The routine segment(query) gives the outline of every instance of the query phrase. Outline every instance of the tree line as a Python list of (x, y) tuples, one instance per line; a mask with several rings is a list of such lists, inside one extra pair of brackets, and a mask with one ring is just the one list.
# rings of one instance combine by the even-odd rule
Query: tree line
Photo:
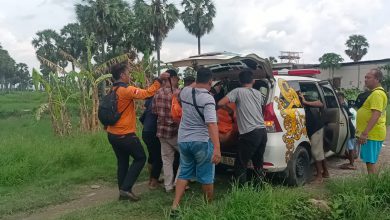
[(10, 56), (8, 51), (0, 45), (0, 91), (10, 90), (16, 87), (21, 90), (26, 90), (31, 83), (31, 78), (29, 74), (28, 67), (25, 63), (18, 63)]
[(74, 63), (60, 55), (59, 50), (65, 51), (80, 63), (86, 62), (86, 53), (87, 49), (85, 43), (87, 38), (91, 39), (92, 44), (90, 48), (93, 60), (98, 64), (122, 54), (130, 54), (131, 58), (135, 59), (139, 53), (146, 54), (151, 54), (154, 50), (157, 54), (157, 65), (159, 70), (160, 64), (160, 51), (162, 47), (163, 40), (166, 38), (169, 31), (173, 29), (180, 19), (183, 23), (187, 31), (198, 38), (198, 53), (200, 53), (200, 38), (213, 29), (213, 19), (216, 15), (216, 10), (212, 0), (184, 0), (180, 3), (184, 10), (181, 13), (174, 4), (166, 0), (134, 0), (132, 5), (123, 0), (84, 0), (80, 3), (75, 5), (75, 11), (78, 22), (65, 25), (59, 32), (49, 29), (38, 31), (32, 42), (38, 57), (41, 61), (40, 71), (45, 77), (53, 70), (44, 63), (39, 57), (43, 57), (63, 68), (71, 64), (72, 70), (76, 70)]
[[(355, 34), (350, 36), (345, 43), (346, 48), (345, 53), (352, 61), (358, 64), (358, 81), (357, 88), (360, 88), (360, 74), (361, 76), (360, 66), (358, 62), (368, 53), (369, 44), (367, 40), (364, 35)], [(328, 69), (330, 70), (329, 75), (329, 79), (333, 79), (335, 70), (341, 68), (341, 63), (345, 60), (339, 54), (331, 52), (332, 53), (326, 53), (322, 55), (319, 59), (320, 65), (321, 68), (326, 70)], [(390, 88), (390, 63), (385, 65), (378, 68), (385, 71), (386, 73), (383, 80), (382, 84), (388, 92)]]
[[(110, 80), (109, 67), (114, 64), (126, 61), (131, 65), (131, 74), (137, 86), (144, 86), (152, 76), (160, 71), (160, 52), (163, 41), (178, 21), (182, 20), (187, 30), (198, 38), (198, 50), (200, 54), (200, 38), (213, 28), (212, 20), (215, 16), (215, 8), (211, 0), (183, 0), (181, 4), (185, 10), (180, 12), (175, 5), (165, 0), (134, 0), (132, 5), (123, 0), (84, 0), (75, 6), (77, 22), (65, 25), (59, 32), (49, 29), (38, 31), (32, 41), (37, 57), (40, 62), (40, 71), (33, 69), (33, 81), (36, 88), (43, 87), (48, 96), (47, 103), (43, 103), (37, 111), (36, 116), (38, 120), (44, 112), (49, 112), (53, 129), (59, 136), (70, 135), (73, 126), (68, 104), (73, 101), (78, 103), (79, 127), (81, 131), (96, 131), (100, 128), (97, 117), (97, 111), (99, 103), (99, 98), (105, 91), (104, 87)], [(157, 62), (149, 55), (155, 50), (157, 54)], [(71, 66), (71, 71), (66, 70), (68, 66)], [(138, 55), (142, 53), (142, 58)]]

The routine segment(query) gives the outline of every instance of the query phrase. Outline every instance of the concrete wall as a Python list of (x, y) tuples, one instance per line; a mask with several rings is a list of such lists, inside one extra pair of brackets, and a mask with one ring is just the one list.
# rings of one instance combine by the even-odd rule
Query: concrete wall
[[(363, 90), (364, 86), (364, 82), (365, 74), (371, 69), (380, 67), (385, 65), (388, 62), (383, 62), (379, 61), (377, 62), (361, 62), (360, 65), (360, 78), (358, 75), (358, 65), (356, 64), (348, 64), (342, 65), (342, 67), (341, 68), (334, 71), (334, 78), (340, 77), (341, 78), (341, 82), (340, 87), (343, 88), (349, 89), (350, 88), (357, 88), (358, 86), (358, 78), (360, 82), (359, 89)], [(321, 69), (321, 74), (315, 77), (321, 79), (325, 80), (329, 80), (330, 78), (330, 74), (331, 70), (325, 70)], [(386, 71), (383, 71), (383, 74), (387, 74)]]

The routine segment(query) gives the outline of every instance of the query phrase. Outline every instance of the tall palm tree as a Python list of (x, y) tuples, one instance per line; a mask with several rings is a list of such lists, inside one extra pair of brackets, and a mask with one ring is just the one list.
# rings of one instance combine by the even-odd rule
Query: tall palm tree
[[(32, 44), (36, 50), (36, 54), (42, 57), (46, 57), (48, 58), (59, 66), (63, 68), (67, 66), (68, 62), (60, 56), (58, 52), (58, 48), (61, 48), (64, 44), (63, 40), (59, 34), (55, 31), (51, 29), (45, 29), (47, 30), (40, 31), (36, 33), (37, 37), (36, 37), (32, 40)], [(52, 70), (45, 65), (44, 66), (41, 61), (40, 69), (41, 67), (41, 72), (47, 77)]]
[[(70, 23), (62, 28), (61, 31), (61, 36), (64, 40), (64, 44), (62, 49), (68, 53), (78, 61), (81, 57), (82, 52), (85, 47), (84, 39), (86, 34), (85, 33), (82, 29), (79, 23)], [(72, 64), (72, 70), (75, 71), (75, 65), (73, 61)]]
[[(179, 12), (177, 8), (172, 3), (168, 3), (167, 0), (151, 0), (149, 5), (143, 0), (135, 0), (134, 7), (135, 13), (137, 19), (146, 19), (145, 27), (153, 37), (155, 49), (157, 53), (158, 73), (160, 73), (160, 52), (162, 44), (163, 39), (167, 37), (168, 32), (173, 29), (175, 25), (179, 18)], [(138, 16), (143, 16), (141, 17), (137, 17)]]
[(338, 54), (334, 53), (325, 53), (319, 58), (320, 66), (323, 69), (329, 69), (330, 71), (329, 78), (332, 79), (332, 83), (333, 81), (334, 75), (334, 71), (335, 69), (339, 69), (341, 66), (341, 61), (342, 63), (344, 59)]
[(208, 33), (214, 28), (213, 19), (216, 15), (216, 10), (214, 5), (211, 0), (183, 0), (181, 4), (184, 8), (184, 10), (181, 14), (181, 19), (187, 31), (191, 34), (196, 36), (198, 40), (198, 54), (202, 53), (201, 52), (201, 45), (200, 41), (201, 37)]
[(116, 54), (116, 50), (123, 35), (123, 28), (126, 23), (125, 21), (131, 14), (130, 6), (124, 0), (82, 0), (82, 3), (75, 5), (77, 18), (83, 28), (89, 33), (93, 33), (97, 41), (99, 42), (98, 49), (99, 54), (95, 54), (95, 59), (102, 61), (106, 61), (107, 50), (110, 49)]
[[(366, 55), (368, 51), (369, 45), (366, 38), (362, 35), (350, 35), (348, 39), (345, 44), (347, 46), (347, 50), (345, 50), (345, 52), (350, 58), (352, 60), (355, 62), (361, 61), (362, 57)], [(360, 86), (360, 66), (358, 63), (358, 89)]]
[[(117, 55), (117, 49), (120, 43), (118, 42), (123, 38), (124, 20), (131, 16), (130, 6), (123, 0), (82, 0), (82, 4), (76, 4), (76, 12), (77, 18), (81, 25), (86, 31), (88, 33), (93, 33), (92, 37), (95, 37), (98, 42), (96, 52), (94, 55), (94, 60), (101, 63), (108, 59)], [(101, 96), (105, 93), (105, 83), (101, 83), (99, 90)]]

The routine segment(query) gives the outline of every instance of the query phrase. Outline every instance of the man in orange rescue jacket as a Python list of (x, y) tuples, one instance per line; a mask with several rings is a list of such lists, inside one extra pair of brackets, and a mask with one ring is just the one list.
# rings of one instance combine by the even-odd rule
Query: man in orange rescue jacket
[[(111, 72), (115, 81), (114, 87), (119, 86), (121, 87), (117, 89), (118, 112), (122, 112), (122, 115), (115, 125), (109, 126), (107, 127), (108, 139), (116, 155), (118, 167), (117, 168), (117, 175), (119, 191), (119, 200), (126, 200), (137, 201), (141, 199), (132, 192), (132, 188), (138, 177), (146, 161), (146, 155), (139, 139), (136, 135), (136, 116), (134, 104), (134, 99), (144, 99), (154, 95), (156, 91), (160, 88), (162, 81), (168, 78), (169, 74), (164, 73), (148, 88), (144, 90), (133, 86), (128, 86), (131, 80), (129, 72), (130, 70), (129, 66), (125, 63), (121, 63), (111, 67)], [(133, 157), (133, 161), (129, 168), (129, 156)]]

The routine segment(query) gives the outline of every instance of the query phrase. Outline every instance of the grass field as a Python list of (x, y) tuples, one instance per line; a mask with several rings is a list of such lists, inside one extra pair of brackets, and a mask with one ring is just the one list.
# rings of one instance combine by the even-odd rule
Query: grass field
[(65, 201), (72, 198), (72, 190), (79, 184), (83, 184), (88, 182), (101, 181), (115, 182), (116, 160), (104, 132), (93, 134), (79, 134), (76, 127), (74, 135), (64, 138), (59, 138), (53, 134), (48, 116), (37, 122), (34, 117), (34, 112), (45, 99), (45, 95), (41, 93), (14, 93), (0, 96), (0, 123), (1, 127), (0, 138), (0, 215), (32, 209)]
[[(231, 187), (227, 183), (216, 181), (216, 200), (211, 204), (205, 204), (201, 199), (199, 190), (191, 190), (186, 194), (179, 213), (179, 219), (193, 220), (198, 219), (295, 219), (299, 220), (306, 219), (316, 220), (321, 219), (337, 220), (350, 219), (368, 220), (373, 219), (389, 219), (390, 211), (390, 171), (379, 176), (352, 178), (333, 180), (326, 185), (326, 189), (322, 190), (322, 194), (318, 194), (319, 191), (309, 191), (303, 188), (296, 188), (280, 187), (267, 185), (263, 188), (253, 187), (245, 187), (241, 188)], [(143, 193), (143, 198), (139, 203), (119, 202), (113, 202), (76, 212), (60, 217), (64, 220), (88, 219), (86, 220), (105, 219), (167, 219), (169, 214), (169, 207), (173, 197), (161, 191)], [(329, 209), (319, 208), (308, 201), (313, 198), (321, 199), (327, 202)]]
[[(72, 136), (63, 138), (56, 137), (51, 130), (50, 122), (47, 116), (40, 121), (35, 121), (33, 113), (22, 109), (35, 109), (46, 99), (43, 93), (17, 93), (15, 94), (0, 95), (0, 129), (0, 217), (22, 211), (32, 211), (38, 208), (60, 203), (77, 198), (76, 191), (79, 186), (97, 183), (102, 183), (115, 186), (116, 180), (115, 176), (116, 162), (114, 155), (104, 132), (99, 132), (95, 134), (84, 134), (77, 132), (77, 126)], [(250, 187), (241, 188), (231, 187), (226, 179), (216, 179), (216, 201), (210, 205), (203, 204), (199, 184), (193, 184), (190, 191), (186, 193), (180, 212), (183, 219), (366, 219), (389, 219), (390, 213), (390, 171), (378, 177), (365, 177), (343, 180), (334, 180), (328, 184), (326, 194), (320, 195), (311, 193), (302, 188), (289, 188), (277, 186), (267, 186), (262, 189)], [(110, 202), (94, 207), (74, 212), (61, 217), (63, 219), (165, 219), (168, 215), (173, 195), (158, 190), (143, 192), (141, 201), (137, 203)], [(331, 210), (326, 213), (308, 203), (308, 198), (319, 198), (327, 200), (330, 206)], [(147, 178), (145, 169), (139, 180), (143, 181)]]
[[(12, 117), (5, 119), (0, 119), (0, 124), (5, 127), (0, 134), (0, 167), (1, 171), (0, 180), (1, 187), (0, 192), (1, 198), (5, 198), (0, 201), (0, 214), (8, 213), (20, 210), (25, 210), (68, 199), (69, 195), (61, 192), (74, 185), (97, 180), (110, 181), (114, 181), (115, 169), (116, 164), (114, 155), (104, 133), (103, 132), (92, 135), (88, 134), (78, 134), (71, 137), (63, 138), (59, 138), (53, 135), (51, 129), (49, 120), (45, 119), (38, 122), (34, 120), (32, 116), (26, 116), (19, 117)], [(23, 195), (27, 195), (26, 199), (20, 200)], [(35, 197), (40, 201), (33, 201)]]
[(4, 94), (0, 94), (0, 118), (6, 118), (11, 116), (15, 116), (30, 115), (39, 107), (41, 103), (44, 103), (46, 99), (46, 94), (39, 92), (14, 92), (16, 93)]

